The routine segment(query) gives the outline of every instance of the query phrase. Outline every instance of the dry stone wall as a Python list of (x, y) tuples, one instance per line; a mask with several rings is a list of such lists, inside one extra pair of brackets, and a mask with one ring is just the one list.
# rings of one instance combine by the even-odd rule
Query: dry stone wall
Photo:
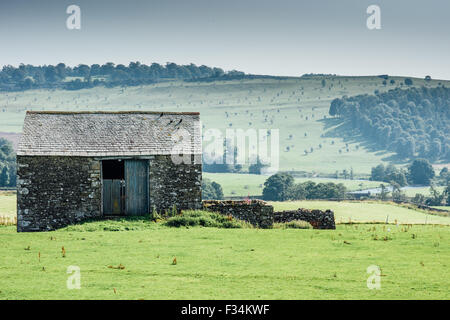
[(203, 201), (203, 209), (211, 211), (218, 212), (225, 215), (230, 215), (237, 219), (249, 222), (256, 227), (265, 228), (271, 228), (274, 223), (284, 223), (296, 220), (300, 220), (308, 222), (316, 229), (335, 229), (335, 224), (334, 213), (330, 210), (323, 211), (321, 210), (312, 210), (299, 208), (298, 210), (274, 212), (273, 206), (269, 205), (264, 201), (260, 200), (242, 201), (226, 200), (222, 201), (214, 200)]
[(230, 215), (235, 218), (241, 220), (246, 221), (259, 228), (271, 228), (273, 224), (273, 206), (269, 205), (263, 201), (259, 200), (241, 201), (226, 200), (222, 201), (214, 200), (205, 200), (203, 203), (203, 209), (220, 213), (226, 215)]
[(295, 220), (300, 220), (308, 222), (312, 225), (314, 229), (336, 229), (335, 224), (335, 220), (333, 211), (329, 210), (324, 211), (320, 210), (314, 210), (306, 209), (298, 208), (300, 209), (290, 211), (274, 212), (274, 222), (278, 223), (282, 223), (289, 222)]
[(45, 231), (57, 229), (79, 221), (101, 216), (101, 189), (100, 162), (91, 158), (83, 157), (33, 156), (17, 156), (17, 176), (17, 228), (18, 232), (29, 231)]

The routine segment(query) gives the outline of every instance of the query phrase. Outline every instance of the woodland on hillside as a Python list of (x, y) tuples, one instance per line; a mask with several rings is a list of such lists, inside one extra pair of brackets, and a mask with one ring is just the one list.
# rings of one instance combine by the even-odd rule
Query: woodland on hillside
[(376, 143), (378, 148), (396, 152), (402, 159), (424, 158), (434, 162), (440, 160), (450, 161), (450, 88), (441, 86), (434, 88), (410, 88), (406, 90), (397, 89), (382, 93), (377, 92), (373, 95), (361, 95), (334, 99), (330, 105), (329, 114), (343, 119), (345, 123), (349, 125), (349, 136), (359, 132), (364, 138)]

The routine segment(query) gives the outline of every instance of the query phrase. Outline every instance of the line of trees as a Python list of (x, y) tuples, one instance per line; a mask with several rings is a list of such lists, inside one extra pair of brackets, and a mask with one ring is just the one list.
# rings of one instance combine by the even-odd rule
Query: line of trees
[(418, 205), (437, 206), (450, 206), (450, 185), (449, 185), (441, 192), (438, 191), (435, 186), (431, 186), (430, 191), (430, 196), (426, 197), (425, 195), (421, 194), (416, 194), (415, 196), (412, 200), (412, 202)]
[(341, 183), (336, 184), (331, 182), (327, 183), (316, 183), (311, 181), (307, 181), (302, 183), (295, 183), (293, 176), (287, 173), (278, 173), (269, 177), (264, 183), (263, 196), (263, 200), (274, 201), (301, 200), (308, 199), (344, 199), (347, 190), (345, 186)]
[(349, 134), (353, 135), (358, 132), (368, 139), (376, 143), (379, 148), (396, 152), (402, 158), (413, 158), (420, 157), (431, 161), (442, 160), (450, 160), (450, 88), (441, 87), (432, 88), (410, 88), (406, 90), (396, 89), (373, 95), (360, 95), (352, 97), (344, 97), (340, 99), (334, 99), (330, 105), (329, 114), (344, 119), (350, 129)]
[(435, 172), (432, 166), (428, 160), (424, 159), (415, 159), (409, 166), (406, 170), (396, 168), (394, 165), (390, 164), (386, 167), (382, 164), (372, 168), (370, 180), (375, 181), (381, 181), (386, 182), (392, 184), (396, 184), (402, 187), (408, 184), (419, 185), (430, 185), (432, 180), (435, 176)]
[(129, 86), (154, 83), (168, 79), (179, 79), (183, 80), (204, 79), (231, 78), (246, 75), (242, 72), (234, 70), (227, 72), (220, 68), (214, 67), (212, 68), (204, 65), (198, 66), (194, 64), (184, 65), (180, 65), (168, 62), (165, 66), (154, 62), (150, 65), (143, 64), (139, 62), (130, 62), (128, 66), (121, 64), (115, 65), (112, 61), (102, 65), (98, 64), (87, 65), (81, 64), (73, 68), (61, 63), (54, 65), (37, 66), (21, 64), (18, 68), (10, 65), (4, 66), (0, 72), (0, 91), (19, 91), (40, 88), (60, 88), (70, 90), (76, 90), (85, 88), (89, 88), (101, 85), (111, 87), (109, 86), (125, 85)]
[(10, 141), (0, 137), (0, 187), (16, 187), (16, 166), (15, 155), (12, 144)]

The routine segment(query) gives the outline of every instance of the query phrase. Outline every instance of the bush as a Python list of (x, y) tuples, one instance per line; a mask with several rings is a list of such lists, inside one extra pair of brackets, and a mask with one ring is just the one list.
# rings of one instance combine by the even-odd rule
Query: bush
[(294, 178), (290, 174), (284, 173), (278, 173), (273, 175), (266, 180), (264, 184), (263, 195), (263, 200), (276, 201), (284, 201), (289, 199), (291, 189), (294, 185)]
[(224, 196), (223, 194), (223, 190), (220, 184), (216, 183), (217, 182), (212, 182), (208, 179), (203, 179), (202, 182), (202, 198), (205, 200), (222, 200)]
[(228, 228), (242, 228), (251, 226), (247, 223), (236, 219), (230, 216), (226, 216), (219, 213), (197, 210), (187, 210), (189, 211), (184, 211), (179, 215), (172, 217), (168, 218), (164, 225), (171, 227), (179, 227), (183, 226), (187, 227), (200, 226), (205, 227)]

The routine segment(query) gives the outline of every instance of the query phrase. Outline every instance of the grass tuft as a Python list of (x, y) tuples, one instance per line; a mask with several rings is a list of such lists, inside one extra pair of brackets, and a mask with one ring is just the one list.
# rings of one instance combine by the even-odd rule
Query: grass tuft
[(294, 220), (289, 222), (283, 223), (274, 223), (273, 228), (276, 229), (312, 229), (313, 227), (311, 224), (305, 221), (299, 220)]
[(199, 210), (187, 210), (176, 216), (168, 218), (164, 224), (170, 227), (179, 227), (183, 226), (188, 227), (200, 226), (205, 227), (228, 228), (246, 228), (250, 227), (250, 224), (219, 213)]

